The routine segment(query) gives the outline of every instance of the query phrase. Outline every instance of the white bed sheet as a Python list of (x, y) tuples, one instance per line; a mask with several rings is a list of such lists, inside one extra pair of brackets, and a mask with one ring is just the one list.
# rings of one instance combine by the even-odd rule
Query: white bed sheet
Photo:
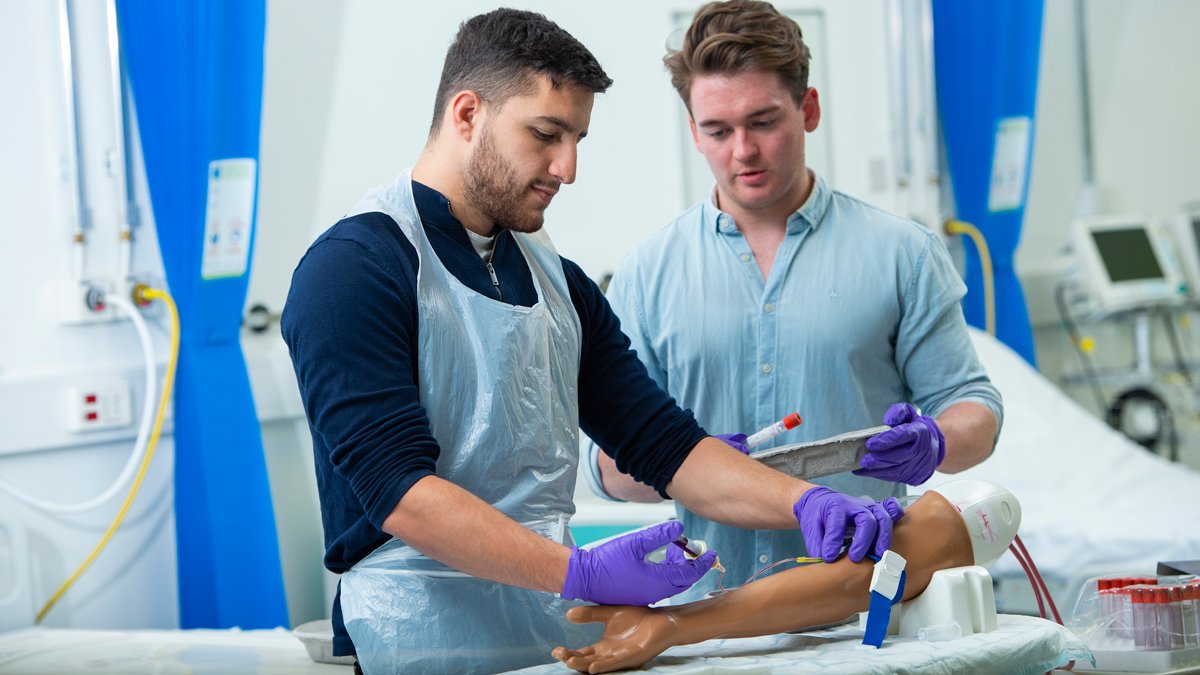
[(0, 673), (28, 675), (38, 674), (115, 673), (135, 675), (141, 673), (215, 675), (254, 673), (265, 675), (353, 675), (353, 667), (314, 663), (298, 638), (283, 628), (268, 630), (158, 630), (136, 631), (59, 629), (35, 627), (0, 634)]
[[(1031, 617), (1000, 615), (998, 631), (932, 644), (909, 638), (888, 638), (882, 650), (858, 650), (861, 634), (854, 625), (800, 635), (783, 634), (756, 638), (717, 640), (671, 649), (647, 665), (647, 673), (781, 673), (801, 671), (808, 673), (922, 673), (939, 674), (1040, 673), (1073, 659), (1090, 659), (1090, 654), (1072, 633), (1052, 623)], [(69, 675), (77, 673), (166, 674), (179, 673), (225, 675), (229, 673), (351, 675), (353, 667), (312, 663), (300, 641), (286, 630), (202, 630), (112, 631), (36, 628), (0, 633), (0, 673)], [(521, 673), (572, 673), (566, 667), (556, 663), (517, 671)]]
[[(972, 330), (972, 340), (981, 359), (1004, 400), (1005, 420), (995, 454), (981, 465), (954, 476), (937, 473), (927, 484), (928, 488), (960, 476), (988, 480), (1011, 490), (1021, 502), (1023, 515), (1019, 535), (1047, 581), (1056, 580), (1074, 595), (1088, 577), (1106, 574), (1154, 574), (1158, 561), (1200, 559), (1200, 473), (1147, 452), (1073, 401), (1006, 346), (986, 334)], [(1008, 553), (988, 569), (996, 579), (1025, 575), (1013, 557)], [(1076, 598), (1063, 597), (1059, 601), (1068, 612)]]
[[(925, 642), (912, 638), (888, 637), (881, 650), (861, 649), (862, 632), (854, 625), (801, 634), (781, 634), (754, 638), (718, 639), (669, 649), (636, 672), (696, 675), (727, 673), (797, 673), (897, 675), (907, 673), (926, 675), (970, 674), (975, 675), (1042, 673), (1075, 659), (1090, 660), (1090, 652), (1071, 632), (1056, 624), (1033, 617), (1000, 615), (996, 631), (940, 642)], [(557, 663), (515, 671), (525, 675), (563, 675), (576, 672)]]

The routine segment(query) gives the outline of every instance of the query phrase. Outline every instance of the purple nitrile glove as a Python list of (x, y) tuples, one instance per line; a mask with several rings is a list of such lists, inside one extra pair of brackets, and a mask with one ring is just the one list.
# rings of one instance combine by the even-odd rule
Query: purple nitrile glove
[(748, 435), (739, 433), (740, 434), (724, 434), (713, 436), (713, 438), (719, 439), (745, 455), (750, 455), (751, 449), (745, 443)]
[(838, 558), (849, 527), (854, 526), (848, 554), (851, 561), (860, 562), (870, 550), (878, 557), (891, 547), (893, 525), (903, 516), (903, 510), (895, 498), (889, 498), (881, 503), (862, 498), (851, 497), (822, 486), (817, 486), (804, 493), (792, 510), (801, 527), (809, 556), (819, 556), (829, 564)]
[(927, 416), (918, 415), (914, 407), (908, 403), (898, 403), (890, 406), (884, 417), (884, 423), (892, 428), (867, 440), (866, 445), (868, 452), (861, 460), (861, 469), (855, 470), (853, 474), (913, 485), (920, 485), (929, 479), (945, 457), (946, 445), (944, 436), (934, 420)]
[(694, 560), (671, 557), (660, 563), (651, 563), (644, 558), (647, 554), (672, 542), (683, 533), (683, 525), (678, 521), (668, 521), (603, 543), (591, 549), (573, 549), (569, 562), (565, 583), (561, 594), (564, 599), (578, 599), (599, 604), (611, 604), (645, 606), (686, 590), (708, 572), (716, 560), (716, 552), (709, 550)]

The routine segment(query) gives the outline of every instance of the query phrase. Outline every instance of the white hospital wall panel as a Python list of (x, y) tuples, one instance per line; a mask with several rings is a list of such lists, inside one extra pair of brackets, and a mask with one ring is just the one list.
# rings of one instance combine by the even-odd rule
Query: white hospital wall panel
[[(298, 84), (276, 85), (276, 75), (299, 76), (286, 59), (273, 57), (272, 45), (289, 41), (268, 35), (268, 67), (264, 106), (264, 173), (272, 166), (286, 167), (292, 183), (285, 186), (266, 176), (260, 201), (260, 243), (271, 240), (282, 244), (256, 251), (256, 269), (275, 278), (252, 277), (250, 302), (259, 301), (280, 308), (292, 267), (305, 246), (349, 209), (368, 187), (386, 182), (415, 161), (426, 140), (442, 58), (461, 21), (497, 6), (482, 0), (420, 5), (372, 0), (351, 0), (322, 7), (343, 8), (339, 21), (332, 17), (323, 28), (302, 20), (311, 43), (331, 60), (313, 71), (312, 89), (329, 85), (327, 97), (305, 90), (306, 105), (286, 105), (273, 98), (298, 89)], [(591, 49), (616, 83), (595, 101), (589, 137), (580, 145), (577, 183), (563, 189), (548, 212), (547, 226), (561, 253), (577, 262), (596, 280), (614, 268), (624, 253), (687, 207), (681, 156), (693, 150), (685, 139), (686, 120), (661, 61), (676, 13), (693, 13), (701, 2), (558, 3), (545, 0), (519, 3), (518, 7), (545, 13)], [(821, 93), (839, 189), (889, 208), (892, 204), (890, 132), (883, 41), (883, 0), (856, 0), (852, 2), (779, 2), (781, 11), (820, 14), (824, 20), (825, 53), (814, 54), (814, 65), (829, 81), (829, 90)], [(307, 3), (272, 3), (274, 14), (298, 13)], [(267, 30), (289, 30), (288, 21), (276, 16)], [(296, 128), (306, 132), (283, 141), (278, 130)], [(308, 213), (287, 217), (302, 205), (312, 205)], [(883, 187), (878, 181), (880, 163), (887, 168)], [(277, 254), (289, 258), (282, 262), (264, 260)], [(305, 215), (310, 230), (298, 232)], [(314, 195), (296, 194), (315, 185)]]
[[(12, 2), (0, 4), (0, 84), (6, 104), (0, 107), (0, 237), (0, 288), (5, 288), (5, 311), (0, 330), (0, 477), (35, 497), (64, 502), (82, 502), (104, 491), (120, 472), (132, 447), (135, 425), (116, 430), (72, 435), (67, 431), (65, 389), (71, 384), (103, 381), (115, 375), (130, 381), (135, 410), (141, 412), (141, 351), (129, 323), (65, 327), (60, 320), (63, 302), (57, 289), (72, 271), (71, 235), (77, 222), (67, 110), (59, 37), (58, 2)], [(47, 617), (47, 625), (95, 628), (171, 628), (178, 625), (173, 518), (171, 508), (173, 443), (164, 435), (144, 486), (127, 520), (107, 548)], [(107, 159), (119, 142), (105, 38), (104, 2), (74, 2), (82, 160), (88, 179), (84, 184), (90, 222), (85, 273), (90, 278), (113, 280), (118, 270), (117, 184), (107, 170)], [(2, 570), (29, 569), (19, 587), (25, 591), (1, 612), (4, 628), (30, 624), (34, 613), (87, 556), (118, 509), (124, 493), (87, 514), (53, 516), (17, 503), (0, 489), (0, 504), (9, 530), (21, 529), (25, 550), (15, 550), (10, 532), (2, 549), (9, 557)], [(152, 218), (146, 210), (136, 234), (133, 270), (162, 277)], [(165, 362), (165, 331), (154, 327), (161, 363)], [(141, 170), (134, 180), (141, 195), (146, 193)]]

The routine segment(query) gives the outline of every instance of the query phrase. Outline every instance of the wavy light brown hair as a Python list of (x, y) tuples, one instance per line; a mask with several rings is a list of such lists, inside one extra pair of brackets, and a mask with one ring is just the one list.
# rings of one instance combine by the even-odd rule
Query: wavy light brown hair
[(800, 27), (770, 4), (759, 0), (729, 0), (722, 2), (710, 2), (698, 10), (685, 34), (683, 45), (679, 50), (669, 50), (663, 61), (671, 75), (672, 84), (690, 112), (690, 89), (693, 78), (698, 75), (719, 74), (735, 74), (745, 72), (776, 72), (798, 106), (808, 88), (810, 51), (803, 41)]

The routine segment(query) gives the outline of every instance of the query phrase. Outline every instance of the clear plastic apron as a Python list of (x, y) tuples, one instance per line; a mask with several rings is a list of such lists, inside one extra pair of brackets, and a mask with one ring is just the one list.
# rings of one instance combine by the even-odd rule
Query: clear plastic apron
[[(370, 191), (351, 213), (380, 211), (391, 216), (418, 252), (418, 380), (420, 399), (441, 449), (436, 474), (468, 490), (528, 528), (556, 541), (571, 544), (567, 523), (574, 510), (572, 499), (578, 459), (578, 379), (582, 333), (557, 252), (544, 232), (513, 235), (532, 273), (539, 300), (534, 307), (515, 307), (468, 289), (444, 267), (426, 239), (411, 192), (411, 172), (405, 171), (394, 183)], [(364, 672), (495, 672), (551, 662), (550, 650), (557, 645), (582, 646), (599, 637), (599, 626), (573, 626), (563, 616), (574, 603), (561, 600), (557, 595), (513, 587), (465, 575), (425, 556), (395, 538), (367, 556), (341, 577), (341, 604), (345, 622)]]

